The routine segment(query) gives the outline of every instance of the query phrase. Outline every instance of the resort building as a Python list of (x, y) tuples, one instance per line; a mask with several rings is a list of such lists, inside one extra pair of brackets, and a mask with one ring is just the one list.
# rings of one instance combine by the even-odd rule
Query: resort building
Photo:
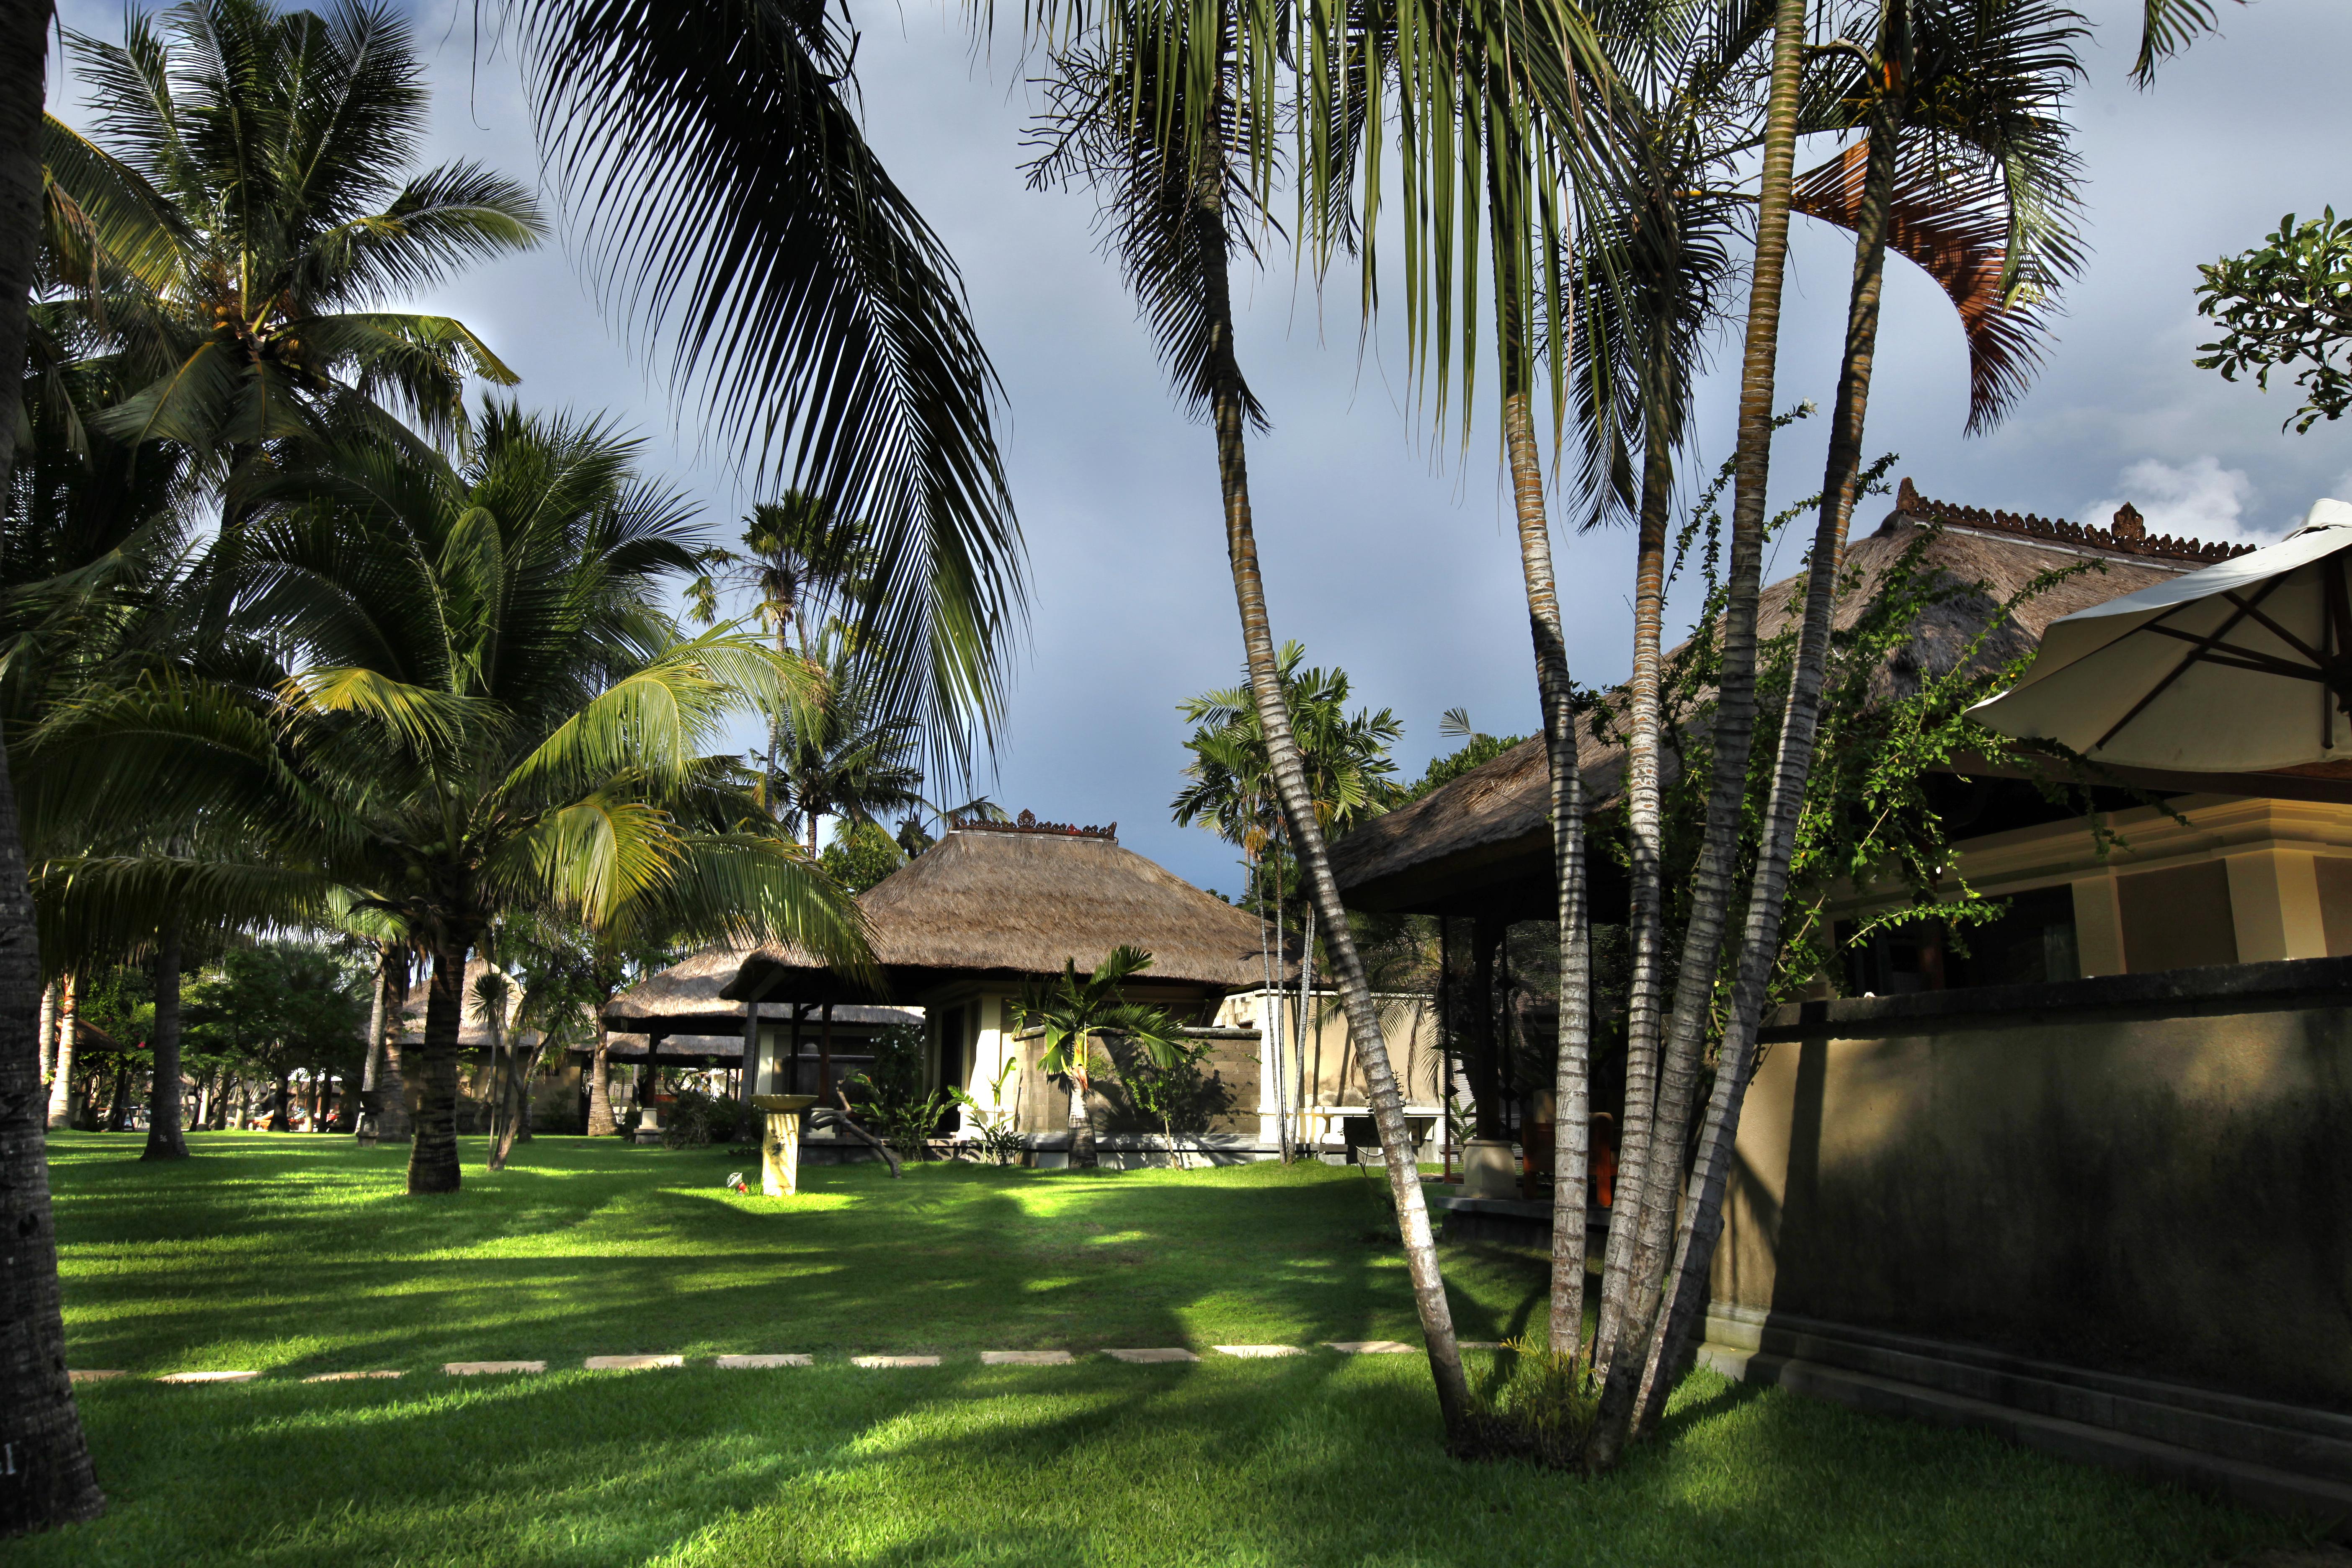
[[(2228, 775), (2112, 768), (2073, 774), (2083, 794), (2053, 800), (2017, 763), (1959, 756), (1929, 787), (1962, 878), (2009, 911), (1960, 942), (1925, 923), (1886, 932), (1816, 980), (1813, 997), (1770, 1014), (1741, 1121), (1703, 1355), (1722, 1369), (1884, 1410), (1992, 1428), (2025, 1442), (2260, 1501), (2343, 1512), (2352, 1499), (2352, 1342), (2345, 1331), (2352, 1172), (2342, 1159), (2352, 1098), (2352, 762)], [(2242, 548), (2150, 536), (2129, 507), (2102, 529), (1923, 500), (1906, 479), (1892, 514), (1848, 553), (1861, 585), (1838, 609), (1847, 626), (1906, 556), (1940, 574), (1947, 589), (1879, 673), (1882, 690), (1898, 695), (1975, 656), (1999, 665), (2032, 651), (2053, 619), (2242, 553)], [(1360, 909), (1435, 913), (1455, 932), (1443, 989), (1453, 1007), (1515, 923), (1549, 919), (1551, 853), (1543, 749), (1532, 742), (1349, 835), (1333, 851), (1343, 894)], [(1588, 800), (1606, 805), (1621, 787), (1623, 752), (1586, 735), (1580, 755)], [(1595, 921), (1623, 921), (1626, 888), (1612, 856), (1593, 857)], [(1622, 1047), (1596, 1045), (1595, 1107), (1622, 1105)], [(1889, 901), (1885, 889), (1843, 887), (1827, 910), (1848, 929)], [(1766, 591), (1762, 635), (1785, 626), (1801, 579)], [(2325, 687), (2312, 688), (2314, 731), (2325, 718)], [(1549, 1041), (1549, 1016), (1520, 1020)]]

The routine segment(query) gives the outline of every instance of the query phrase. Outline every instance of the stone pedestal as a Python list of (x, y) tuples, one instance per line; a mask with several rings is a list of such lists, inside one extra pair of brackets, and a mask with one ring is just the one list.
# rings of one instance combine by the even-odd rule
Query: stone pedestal
[(763, 1113), (762, 1160), (762, 1191), (767, 1197), (793, 1196), (797, 1190), (797, 1172), (802, 1116), (816, 1101), (814, 1095), (758, 1095), (751, 1097), (752, 1107)]
[(1508, 1142), (1496, 1140), (1471, 1140), (1462, 1147), (1463, 1196), (1475, 1197), (1516, 1198), (1519, 1196), (1519, 1167)]

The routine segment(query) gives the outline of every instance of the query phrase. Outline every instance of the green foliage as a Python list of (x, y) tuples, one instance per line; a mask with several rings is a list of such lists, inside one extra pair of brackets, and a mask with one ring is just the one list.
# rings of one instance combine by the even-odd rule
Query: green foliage
[(1066, 961), (1064, 973), (1053, 981), (1028, 984), (1011, 1007), (1011, 1025), (1015, 1031), (1040, 1031), (1045, 1044), (1040, 1065), (1045, 1074), (1070, 1077), (1081, 1099), (1088, 1089), (1093, 1070), (1093, 1040), (1097, 1035), (1116, 1035), (1151, 1067), (1164, 1071), (1176, 1068), (1184, 1047), (1175, 1022), (1164, 1009), (1124, 1001), (1122, 986), (1151, 965), (1150, 954), (1129, 943), (1114, 948), (1085, 979), (1079, 978), (1073, 961)]
[(1390, 808), (1417, 800), (1524, 742), (1528, 737), (1518, 735), (1496, 736), (1473, 729), (1465, 709), (1449, 710), (1441, 721), (1440, 735), (1463, 737), (1463, 743), (1450, 753), (1432, 759), (1420, 778), (1399, 789), (1388, 805)]
[(1472, 1426), (1481, 1447), (1494, 1454), (1526, 1458), (1555, 1469), (1580, 1469), (1586, 1443), (1599, 1415), (1600, 1391), (1580, 1352), (1556, 1352), (1540, 1341), (1523, 1335), (1504, 1341), (1503, 1380), (1490, 1397), (1489, 1407)]
[(2352, 405), (2352, 218), (2338, 220), (2330, 206), (2319, 219), (2302, 220), (2288, 213), (2261, 247), (2200, 267), (2198, 313), (2217, 321), (2224, 335), (2200, 346), (2197, 367), (2216, 370), (2229, 382), (2251, 369), (2258, 386), (2267, 391), (2271, 370), (2303, 363), (2294, 379), (2307, 400), (2286, 422), (2303, 434), (2322, 418), (2334, 422)]
[(1207, 1042), (1171, 1038), (1164, 1058), (1133, 1046), (1126, 1037), (1113, 1037), (1109, 1051), (1124, 1093), (1138, 1113), (1157, 1125), (1171, 1144), (1178, 1132), (1202, 1133), (1234, 1105), (1235, 1096), (1219, 1074), (1203, 1069), (1212, 1047)]
[(277, 1081), (299, 1069), (353, 1074), (361, 1067), (370, 1002), (368, 974), (347, 958), (319, 943), (273, 942), (226, 950), (218, 964), (194, 976), (184, 989), (184, 1033), (190, 1048), (229, 1061), (255, 1076)]
[(739, 1100), (679, 1086), (674, 1092), (671, 1104), (664, 1108), (663, 1140), (665, 1147), (678, 1148), (734, 1142), (755, 1131)]
[(873, 1062), (866, 1071), (850, 1076), (841, 1087), (862, 1123), (906, 1162), (925, 1159), (941, 1120), (956, 1100), (953, 1091), (927, 1091), (928, 1053), (922, 1027), (902, 1024), (887, 1028), (875, 1037)]
[(1008, 1101), (1007, 1086), (1017, 1080), (1021, 1067), (1017, 1057), (1007, 1056), (990, 1087), (992, 1091), (988, 1104), (961, 1089), (950, 1090), (954, 1102), (962, 1108), (978, 1132), (981, 1151), (992, 1163), (1002, 1166), (1017, 1163), (1025, 1151), (1025, 1142), (1017, 1128), (1016, 1107)]
[(820, 854), (820, 864), (835, 883), (853, 895), (867, 890), (904, 865), (905, 856), (889, 833), (877, 824), (866, 821), (846, 823)]

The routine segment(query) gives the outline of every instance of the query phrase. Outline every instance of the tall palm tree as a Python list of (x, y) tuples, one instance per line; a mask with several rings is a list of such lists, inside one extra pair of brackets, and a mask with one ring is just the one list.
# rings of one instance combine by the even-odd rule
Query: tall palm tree
[(1059, 978), (1026, 986), (1013, 1006), (1015, 1031), (1039, 1030), (1045, 1042), (1040, 1068), (1047, 1074), (1066, 1077), (1072, 1088), (1068, 1121), (1072, 1132), (1070, 1164), (1075, 1168), (1091, 1168), (1097, 1163), (1095, 1132), (1089, 1110), (1093, 1044), (1096, 1035), (1111, 1034), (1126, 1037), (1155, 1068), (1171, 1068), (1182, 1059), (1183, 1048), (1175, 1021), (1161, 1008), (1125, 1001), (1121, 988), (1150, 965), (1151, 954), (1130, 944), (1115, 948), (1082, 980), (1070, 960)]
[(1097, 190), (1117, 250), (1185, 405), (1208, 417), (1214, 437), (1228, 549), (1250, 679), (1275, 786), (1311, 901), (1322, 914), (1333, 966), (1381, 1139), (1437, 1393), (1449, 1437), (1461, 1433), (1470, 1403), (1401, 1094), (1381, 1034), (1376, 1005), (1342, 910), (1281, 684), (1258, 563), (1247, 476), (1246, 429), (1265, 420), (1235, 356), (1230, 271), (1237, 224), (1256, 210), (1248, 173), (1257, 160), (1268, 117), (1247, 97), (1258, 85), (1249, 68), (1249, 39), (1223, 3), (1164, 12), (1139, 4), (1117, 7), (1118, 23), (1094, 41), (1059, 55), (1044, 149), (1032, 166), (1033, 182), (1087, 180)]
[[(2072, 220), (2079, 206), (2079, 165), (2063, 112), (2086, 31), (2078, 14), (2045, 0), (1877, 0), (1831, 58), (1840, 68), (1823, 91), (1828, 128), (1861, 131), (1863, 139), (1812, 184), (1852, 191), (1855, 260), (1845, 344), (1800, 631), (1717, 1072), (1676, 1237), (1675, 1270), (1660, 1331), (1648, 1347), (1641, 1421), (1655, 1421), (1668, 1386), (1656, 1369), (1672, 1365), (1690, 1333), (1720, 1221), (1720, 1202), (1768, 986), (1778, 953), (1789, 867), (1811, 765), (1829, 655), (1831, 606), (1856, 490), (1887, 247), (1895, 242), (1948, 278), (1967, 279), (1973, 289), (1952, 289), (1972, 339), (1971, 430), (1993, 421), (2022, 388), (2053, 300), (2080, 262)], [(1653, 1177), (1647, 1201), (1660, 1202), (1663, 1184)]]
[(968, 318), (961, 281), (945, 249), (868, 146), (855, 107), (856, 29), (843, 10), (760, 0), (515, 0), (544, 163), (602, 285), (599, 300), (633, 342), (661, 345), (672, 375), (699, 388), (727, 437), (763, 471), (865, 523), (875, 586), (857, 609), (862, 637), (877, 647), (887, 689), (882, 707), (917, 721), (935, 773), (956, 773), (999, 724), (1010, 641), (1024, 608), (1023, 552), (995, 442), (996, 376)]
[(408, 25), (388, 7), (361, 0), (331, 0), (324, 12), (277, 12), (264, 0), (194, 0), (155, 18), (134, 10), (120, 46), (68, 31), (68, 54), (95, 104), (89, 137), (50, 121), (45, 137), (57, 292), (77, 305), (121, 366), (126, 395), (93, 422), (127, 441), (173, 440), (219, 464), (247, 462), (271, 443), (364, 423), (392, 439), (405, 432), (376, 411), (380, 402), (434, 437), (454, 440), (466, 430), (462, 397), (469, 376), (504, 386), (516, 378), (469, 328), (452, 318), (383, 309), (389, 297), (437, 285), (468, 264), (535, 245), (545, 226), (527, 189), (469, 163), (410, 172), (425, 127), (426, 88)]
[(281, 627), (300, 659), (298, 670), (264, 689), (192, 679), (153, 679), (79, 701), (48, 727), (43, 797), (81, 802), (98, 827), (128, 799), (231, 825), (404, 924), (430, 959), (421, 1104), (408, 1172), (412, 1193), (449, 1192), (459, 1184), (455, 1139), (457, 1040), (466, 958), (501, 915), (541, 912), (600, 927), (635, 917), (695, 925), (748, 942), (789, 937), (856, 968), (865, 956), (857, 914), (802, 851), (774, 835), (727, 759), (705, 753), (730, 705), (768, 702), (785, 675), (760, 642), (726, 629), (679, 637), (656, 604), (664, 577), (689, 570), (698, 541), (675, 497), (633, 478), (635, 446), (600, 424), (540, 419), (496, 406), (477, 421), (465, 467), (425, 466), (386, 447), (347, 450), (257, 492), (257, 512), (224, 542), (248, 615)]
[(919, 742), (914, 722), (886, 709), (891, 682), (859, 643), (854, 626), (835, 626), (797, 654), (779, 657), (801, 662), (806, 694), (780, 707), (772, 721), (773, 785), (766, 787), (772, 811), (787, 821), (796, 818), (811, 856), (817, 852), (822, 822), (830, 816), (853, 825), (878, 825), (877, 814), (922, 806), (922, 773), (914, 761)]

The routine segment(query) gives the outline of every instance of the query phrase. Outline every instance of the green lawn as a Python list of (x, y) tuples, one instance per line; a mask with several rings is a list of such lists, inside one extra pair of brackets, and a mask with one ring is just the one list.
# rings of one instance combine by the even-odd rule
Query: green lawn
[[(34, 1563), (536, 1563), (1443, 1564), (2210, 1564), (2288, 1535), (2277, 1523), (2001, 1446), (1696, 1376), (1681, 1391), (1667, 1436), (1604, 1480), (1442, 1458), (1421, 1358), (1310, 1355), (1277, 1361), (983, 1369), (977, 1350), (1416, 1339), (1402, 1269), (1382, 1240), (1379, 1190), (1358, 1173), (1317, 1169), (1077, 1174), (929, 1167), (892, 1184), (876, 1167), (810, 1170), (798, 1200), (729, 1197), (720, 1180), (744, 1160), (551, 1138), (524, 1147), (503, 1176), (483, 1176), (474, 1143), (463, 1195), (419, 1201), (399, 1194), (402, 1153), (297, 1135), (205, 1134), (185, 1166), (141, 1165), (134, 1137), (68, 1134), (52, 1141), (72, 1364), (132, 1373), (257, 1367), (258, 1383), (169, 1387), (135, 1376), (82, 1387), (82, 1408), (113, 1508), (100, 1523), (0, 1548), (0, 1558)], [(1541, 1259), (1481, 1247), (1448, 1254), (1465, 1336), (1506, 1338), (1540, 1317)], [(587, 1373), (591, 1353), (815, 1352), (814, 1369)], [(547, 1375), (452, 1380), (444, 1360), (545, 1358)], [(940, 1369), (861, 1371), (850, 1353), (945, 1352)], [(303, 1384), (305, 1374), (401, 1368), (400, 1381)]]

